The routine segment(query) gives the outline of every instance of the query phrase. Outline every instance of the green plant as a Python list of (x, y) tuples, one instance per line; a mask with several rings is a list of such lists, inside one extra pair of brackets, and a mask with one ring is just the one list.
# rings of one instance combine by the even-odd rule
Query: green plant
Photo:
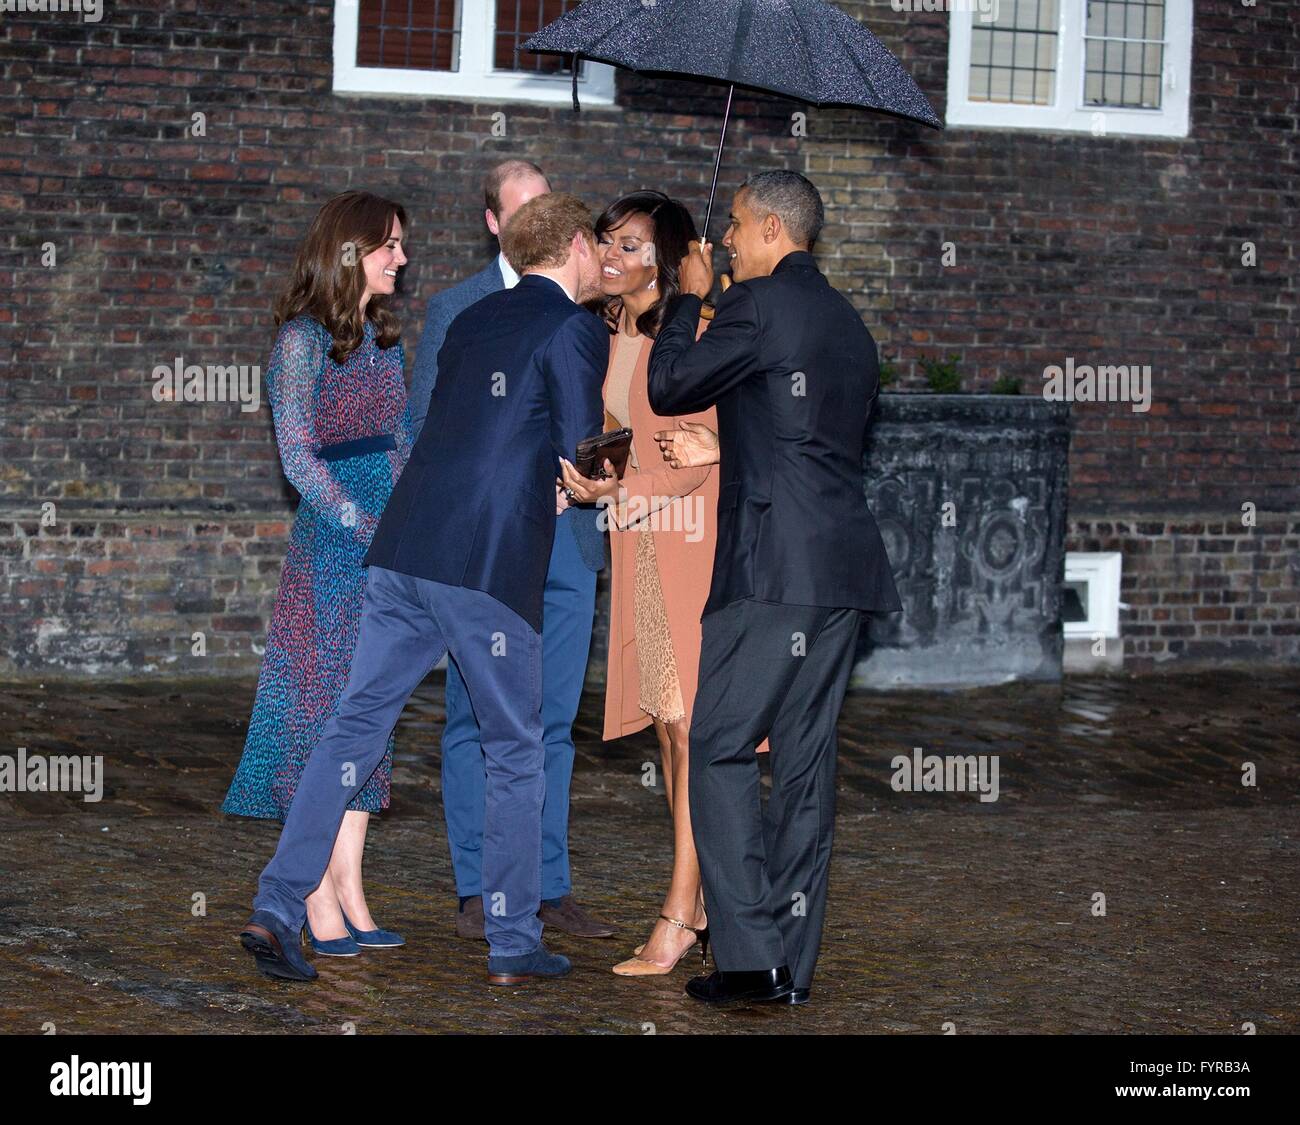
[(879, 360), (879, 386), (882, 388), (893, 384), (897, 381), (898, 373), (896, 368), (892, 362), (882, 356)]
[(1019, 378), (1007, 375), (1003, 375), (996, 379), (991, 388), (991, 394), (1017, 395), (1021, 394), (1021, 382)]
[(935, 393), (959, 393), (961, 384), (961, 377), (957, 370), (958, 355), (953, 354), (945, 360), (921, 358), (920, 363), (931, 391)]

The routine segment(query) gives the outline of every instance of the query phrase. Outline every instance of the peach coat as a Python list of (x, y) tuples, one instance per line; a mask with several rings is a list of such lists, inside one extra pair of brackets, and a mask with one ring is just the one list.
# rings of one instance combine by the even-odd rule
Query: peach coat
[[(681, 421), (699, 422), (717, 432), (716, 409), (670, 417), (656, 415), (648, 402), (648, 362), (654, 340), (643, 336), (628, 392), (629, 421), (639, 470), (632, 470), (630, 461), (621, 483), (627, 494), (628, 506), (608, 508), (611, 551), (611, 605), (603, 739), (607, 741), (629, 735), (650, 725), (653, 720), (639, 707), (639, 674), (633, 593), (635, 577), (636, 539), (645, 517), (656, 528), (654, 546), (686, 719), (691, 718), (697, 688), (702, 637), (701, 618), (710, 587), (717, 532), (716, 511), (719, 492), (719, 466), (675, 469), (666, 463), (653, 436), (656, 431), (678, 428)], [(618, 336), (611, 334), (607, 385)], [(710, 323), (701, 317), (696, 339)], [(617, 425), (606, 412), (606, 429)], [(635, 497), (644, 505), (637, 511)], [(768, 750), (766, 741), (757, 749)]]

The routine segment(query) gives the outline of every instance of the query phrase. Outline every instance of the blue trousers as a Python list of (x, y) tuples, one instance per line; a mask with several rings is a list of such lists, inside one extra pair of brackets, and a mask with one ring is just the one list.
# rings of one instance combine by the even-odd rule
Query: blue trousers
[(461, 670), (479, 722), (485, 768), (482, 868), (486, 935), (493, 956), (532, 953), (541, 943), (540, 902), (541, 822), (544, 797), (542, 703), (542, 638), (519, 615), (484, 592), (416, 578), (373, 566), (369, 569), (359, 634), (346, 687), (304, 769), (274, 856), (262, 874), (253, 908), (271, 911), (296, 933), (305, 921), (305, 898), (316, 889), (328, 865), (346, 806), (382, 759), (389, 735), (410, 695), (446, 651)]
[[(584, 562), (568, 522), (570, 511), (558, 519), (545, 590), (543, 632), (543, 702), (545, 797), (542, 819), (542, 855), (541, 898), (555, 900), (571, 892), (568, 846), (569, 791), (575, 752), (572, 731), (584, 683), (594, 620), (596, 575)], [(449, 661), (445, 689), (446, 722), (442, 739), (442, 791), (449, 844), (459, 896), (481, 895), (486, 774), (479, 724), (461, 673)]]

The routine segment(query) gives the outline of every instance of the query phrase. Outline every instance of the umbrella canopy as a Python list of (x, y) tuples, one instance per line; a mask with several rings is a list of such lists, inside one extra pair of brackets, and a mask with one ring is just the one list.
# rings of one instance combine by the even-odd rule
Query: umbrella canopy
[(786, 95), (811, 104), (858, 106), (941, 128), (943, 124), (903, 66), (868, 29), (824, 0), (588, 0), (543, 28), (522, 46), (527, 51), (574, 55), (574, 106), (577, 110), (577, 64), (578, 56), (643, 72), (718, 80), (729, 86), (702, 236), (706, 240), (735, 85)]
[(634, 70), (706, 78), (790, 96), (815, 105), (852, 105), (877, 110), (939, 128), (943, 124), (902, 64), (867, 28), (825, 0), (587, 0), (544, 28), (522, 45), (526, 51), (568, 53)]

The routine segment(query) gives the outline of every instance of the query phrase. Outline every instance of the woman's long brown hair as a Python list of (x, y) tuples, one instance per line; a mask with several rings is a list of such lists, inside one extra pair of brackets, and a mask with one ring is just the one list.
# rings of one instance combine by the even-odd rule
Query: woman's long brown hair
[(371, 320), (376, 330), (376, 344), (383, 349), (398, 342), (400, 330), (397, 320), (385, 306), (386, 296), (372, 295), (362, 316), (359, 306), (366, 285), (362, 259), (384, 244), (393, 232), (395, 218), (406, 229), (407, 215), (401, 205), (365, 191), (350, 191), (331, 198), (320, 208), (296, 254), (291, 280), (274, 305), (276, 327), (304, 313), (320, 321), (334, 339), (329, 356), (341, 365), (364, 341), (364, 319)]

